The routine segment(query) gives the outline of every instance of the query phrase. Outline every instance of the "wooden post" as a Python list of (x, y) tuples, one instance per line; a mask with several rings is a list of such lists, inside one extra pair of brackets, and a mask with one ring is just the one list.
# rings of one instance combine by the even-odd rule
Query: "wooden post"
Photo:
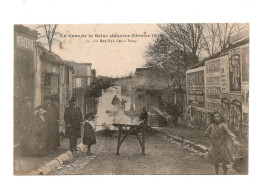
[(142, 127), (142, 154), (144, 157), (145, 153), (145, 135), (146, 127), (146, 123), (144, 120)]
[(118, 137), (117, 150), (116, 155), (119, 155), (120, 141), (121, 137), (121, 133), (122, 125), (119, 125), (118, 132), (119, 133)]

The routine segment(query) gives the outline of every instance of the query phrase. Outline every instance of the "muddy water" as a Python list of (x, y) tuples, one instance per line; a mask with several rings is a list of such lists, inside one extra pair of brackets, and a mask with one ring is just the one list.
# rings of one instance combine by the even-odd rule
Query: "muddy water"
[(102, 91), (102, 95), (101, 97), (97, 99), (97, 113), (93, 123), (97, 131), (105, 129), (116, 130), (116, 128), (112, 125), (113, 123), (130, 124), (134, 124), (138, 123), (138, 119), (136, 118), (132, 119), (130, 118), (121, 110), (115, 113), (115, 108), (111, 103), (114, 96), (115, 96), (116, 94), (120, 101), (124, 98), (127, 102), (125, 105), (125, 109), (127, 112), (130, 108), (131, 102), (130, 97), (125, 96), (121, 94), (121, 86), (114, 86), (107, 89), (103, 90)]

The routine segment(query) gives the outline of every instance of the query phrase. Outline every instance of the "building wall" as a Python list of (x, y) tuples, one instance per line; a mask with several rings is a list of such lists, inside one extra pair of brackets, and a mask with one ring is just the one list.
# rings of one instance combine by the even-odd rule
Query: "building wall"
[[(35, 74), (36, 66), (35, 62), (36, 58), (35, 41), (37, 37), (37, 33), (23, 26), (15, 25), (14, 28), (14, 143), (20, 143), (26, 145), (30, 138), (30, 127), (32, 126), (32, 122), (34, 113), (35, 101)], [(23, 137), (23, 139), (20, 138)]]
[(36, 75), (35, 82), (36, 86), (34, 87), (36, 87), (35, 92), (35, 106), (41, 105), (42, 103), (42, 88), (41, 90), (42, 84), (42, 69), (41, 71), (42, 66), (42, 62), (40, 58), (40, 56), (42, 53), (42, 48), (38, 45), (36, 48)]
[(73, 85), (73, 96), (75, 96), (77, 100), (77, 106), (81, 108), (83, 118), (86, 112), (86, 104), (88, 103), (86, 97), (86, 90), (90, 87), (91, 81), (91, 63), (70, 63), (72, 64), (74, 69), (74, 73), (72, 77)]

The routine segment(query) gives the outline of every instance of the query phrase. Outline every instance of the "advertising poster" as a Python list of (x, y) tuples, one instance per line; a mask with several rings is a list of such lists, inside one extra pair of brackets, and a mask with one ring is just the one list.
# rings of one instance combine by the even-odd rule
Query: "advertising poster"
[(242, 128), (242, 103), (236, 99), (231, 102), (230, 113), (230, 119), (231, 129), (232, 129), (234, 133), (240, 133), (240, 132)]
[(221, 93), (229, 93), (229, 87), (228, 72), (229, 70), (228, 65), (229, 67), (228, 62), (228, 56), (224, 56), (220, 58), (220, 77), (221, 83), (220, 81), (221, 85)]
[(197, 107), (204, 107), (204, 70), (198, 70), (200, 71), (196, 71), (188, 73), (187, 74), (187, 98), (188, 104), (190, 104)]
[(219, 58), (211, 60), (207, 61), (206, 61), (205, 65), (206, 69), (206, 98), (207, 110), (210, 111), (218, 111), (221, 107), (221, 102), (220, 98), (221, 92), (221, 78), (220, 73), (221, 71), (220, 58)]
[(230, 92), (241, 92), (241, 66), (240, 49), (237, 49), (229, 51), (229, 78), (230, 88)]
[(242, 82), (248, 82), (249, 80), (249, 45), (248, 45), (244, 47), (241, 47), (241, 52), (242, 68)]

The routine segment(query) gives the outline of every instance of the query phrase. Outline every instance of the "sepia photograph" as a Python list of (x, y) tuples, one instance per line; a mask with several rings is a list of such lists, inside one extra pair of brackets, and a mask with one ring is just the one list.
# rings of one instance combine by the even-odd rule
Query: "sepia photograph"
[(13, 24), (14, 37), (13, 90), (13, 175), (19, 175), (248, 175), (249, 131), (249, 63), (250, 23), (203, 23), (106, 24)]

